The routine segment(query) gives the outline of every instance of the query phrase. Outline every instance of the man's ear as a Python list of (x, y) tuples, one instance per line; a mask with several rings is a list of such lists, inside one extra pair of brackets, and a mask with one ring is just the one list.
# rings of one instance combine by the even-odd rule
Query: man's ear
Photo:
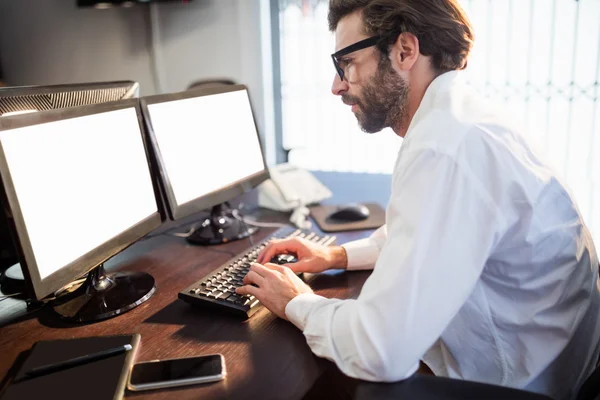
[(413, 34), (409, 32), (402, 32), (390, 48), (390, 58), (393, 66), (399, 70), (409, 71), (416, 62), (419, 56), (419, 42), (417, 37)]

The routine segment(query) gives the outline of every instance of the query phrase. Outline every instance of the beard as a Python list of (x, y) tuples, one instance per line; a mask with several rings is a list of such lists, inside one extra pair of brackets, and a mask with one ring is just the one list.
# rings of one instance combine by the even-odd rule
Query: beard
[(388, 56), (382, 53), (375, 75), (364, 85), (362, 96), (342, 95), (342, 100), (346, 103), (356, 104), (359, 107), (355, 114), (359, 124), (362, 130), (367, 133), (373, 133), (378, 132), (387, 127), (400, 130), (407, 119), (407, 112), (409, 88), (405, 80), (397, 74), (392, 67)]

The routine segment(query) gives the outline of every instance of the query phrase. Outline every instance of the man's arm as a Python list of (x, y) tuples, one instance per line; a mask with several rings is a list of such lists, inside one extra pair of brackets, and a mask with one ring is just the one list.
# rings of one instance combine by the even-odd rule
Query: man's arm
[(409, 163), (401, 167), (402, 175), (396, 179), (387, 217), (387, 241), (382, 249), (373, 272), (366, 282), (357, 300), (326, 299), (311, 293), (298, 294), (285, 308), (286, 317), (303, 331), (309, 345), (315, 354), (333, 360), (343, 372), (352, 377), (375, 381), (393, 381), (406, 378), (415, 372), (420, 358), (439, 337), (470, 295), (504, 224), (502, 217), (491, 198), (469, 171), (445, 156), (426, 150), (411, 158), (404, 154)]
[(347, 258), (347, 270), (358, 270), (373, 269), (382, 248), (386, 240), (387, 234), (387, 228), (385, 224), (378, 229), (368, 238), (358, 240), (347, 243), (341, 246), (345, 249)]
[(277, 254), (287, 254), (292, 253), (296, 255), (299, 260), (295, 263), (284, 265), (297, 273), (302, 272), (318, 273), (328, 269), (372, 269), (374, 265), (385, 240), (386, 228), (384, 224), (368, 238), (347, 243), (342, 246), (329, 246), (319, 245), (301, 238), (274, 240), (269, 243), (257, 257), (257, 263), (266, 264)]

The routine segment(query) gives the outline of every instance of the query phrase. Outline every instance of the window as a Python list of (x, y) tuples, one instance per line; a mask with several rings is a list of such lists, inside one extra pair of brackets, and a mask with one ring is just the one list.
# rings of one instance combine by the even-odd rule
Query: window
[[(469, 82), (483, 94), (506, 104), (524, 124), (532, 142), (539, 152), (562, 175), (574, 194), (586, 222), (594, 234), (596, 243), (600, 243), (600, 90), (600, 1), (594, 0), (461, 0), (474, 26), (476, 41), (466, 74)], [(353, 113), (330, 90), (335, 72), (329, 56), (334, 51), (334, 37), (328, 30), (327, 20), (328, 0), (279, 0), (279, 14), (283, 147), (289, 151), (289, 161), (308, 169), (378, 173), (388, 173), (392, 171), (401, 140), (390, 130), (375, 134), (365, 134), (359, 129)]]

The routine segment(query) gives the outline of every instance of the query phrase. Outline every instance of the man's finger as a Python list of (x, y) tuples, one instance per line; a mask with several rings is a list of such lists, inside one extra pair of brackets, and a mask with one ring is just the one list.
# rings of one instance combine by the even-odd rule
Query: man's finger
[(309, 262), (309, 260), (301, 260), (303, 261), (294, 262), (296, 263), (283, 264), (281, 266), (289, 268), (291, 270), (296, 273), (302, 272), (306, 272)]
[(261, 264), (264, 264), (266, 257), (272, 252), (273, 244), (274, 246), (273, 241), (270, 241), (266, 246), (259, 254), (256, 261)]
[(261, 264), (257, 263), (252, 263), (249, 269), (249, 272), (253, 271), (254, 272), (263, 277), (267, 275), (272, 273), (272, 269), (268, 268)]
[(254, 284), (258, 285), (260, 287), (264, 280), (264, 277), (260, 275), (255, 271), (254, 270), (250, 270), (243, 279), (243, 282), (245, 285)]
[(271, 263), (266, 263), (265, 265), (264, 263), (264, 268), (267, 268), (268, 270), (281, 272), (282, 270), (283, 272), (283, 266), (277, 264)]
[(275, 255), (280, 254), (298, 253), (301, 248), (301, 244), (298, 238), (294, 238), (290, 239), (286, 239), (274, 240), (270, 242), (267, 246), (259, 255), (257, 262), (260, 262), (262, 264), (268, 263)]
[(279, 244), (284, 240), (278, 239), (272, 239), (267, 245), (261, 252), (257, 258), (257, 263), (263, 264), (269, 261), (279, 252), (282, 252), (279, 249)]
[(260, 289), (254, 286), (249, 285), (245, 285), (245, 286), (238, 287), (235, 292), (240, 295), (251, 295), (257, 297), (259, 297), (259, 293)]

